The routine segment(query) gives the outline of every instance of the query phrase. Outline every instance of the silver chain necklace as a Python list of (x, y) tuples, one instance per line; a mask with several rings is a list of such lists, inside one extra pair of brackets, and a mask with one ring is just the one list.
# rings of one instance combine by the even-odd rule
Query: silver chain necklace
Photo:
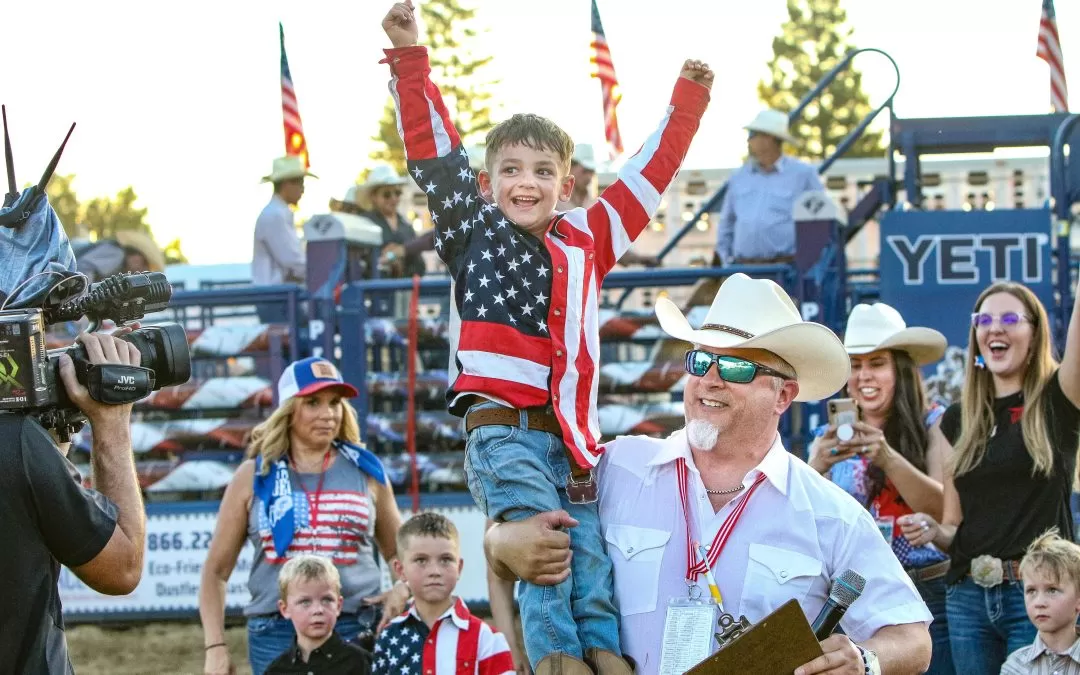
[(710, 489), (706, 487), (705, 489), (708, 494), (715, 495), (725, 495), (737, 493), (741, 491), (745, 488), (745, 484), (741, 484), (734, 488), (723, 490), (718, 490)]

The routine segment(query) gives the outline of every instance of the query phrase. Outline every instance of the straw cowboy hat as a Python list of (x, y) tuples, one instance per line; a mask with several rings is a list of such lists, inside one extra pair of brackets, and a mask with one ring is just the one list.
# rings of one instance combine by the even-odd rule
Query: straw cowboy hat
[(860, 355), (886, 349), (905, 351), (920, 366), (931, 364), (941, 359), (947, 349), (947, 340), (943, 334), (933, 329), (922, 327), (908, 327), (899, 312), (890, 305), (881, 302), (872, 304), (860, 304), (854, 307), (848, 319), (843, 345), (849, 355)]
[(758, 113), (754, 120), (747, 124), (744, 129), (772, 136), (792, 144), (798, 144), (798, 141), (789, 133), (789, 119), (788, 114), (777, 110), (767, 109)]
[(372, 189), (383, 186), (399, 186), (407, 183), (407, 179), (398, 175), (390, 165), (386, 164), (378, 164), (371, 169), (362, 188), (366, 192), (370, 192)]
[(578, 164), (587, 170), (595, 172), (597, 169), (597, 164), (593, 147), (588, 144), (580, 144), (575, 146), (572, 158), (573, 162)]
[(117, 231), (113, 237), (120, 246), (135, 250), (142, 254), (150, 269), (145, 271), (159, 272), (164, 271), (166, 266), (165, 256), (151, 236), (142, 232), (130, 231)]
[(304, 177), (306, 176), (314, 178), (319, 178), (305, 169), (303, 159), (299, 156), (285, 156), (285, 157), (274, 158), (271, 173), (263, 177), (261, 182), (266, 183), (275, 183), (286, 180)]
[(684, 315), (673, 302), (666, 298), (657, 299), (655, 310), (661, 328), (672, 337), (709, 348), (722, 349), (763, 349), (785, 360), (795, 371), (799, 389), (796, 401), (814, 401), (824, 399), (839, 391), (850, 375), (850, 359), (841, 342), (832, 331), (823, 325), (802, 320), (798, 309), (784, 290), (772, 280), (753, 279), (740, 272), (727, 279), (719, 289), (699, 330), (692, 328)]

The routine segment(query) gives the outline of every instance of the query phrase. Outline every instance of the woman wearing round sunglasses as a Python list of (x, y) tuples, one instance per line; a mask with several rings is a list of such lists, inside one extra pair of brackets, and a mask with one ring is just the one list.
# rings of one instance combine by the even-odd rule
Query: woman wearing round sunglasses
[(959, 673), (997, 673), (1009, 653), (1033, 642), (1037, 628), (1027, 618), (1018, 564), (1030, 542), (1053, 526), (1070, 538), (1073, 533), (1070, 501), (1080, 435), (1080, 309), (1074, 304), (1061, 365), (1054, 360), (1048, 316), (1039, 299), (1026, 286), (1006, 281), (985, 289), (976, 302), (969, 336), (968, 363), (961, 399), (947, 409), (940, 428), (956, 450), (945, 471), (943, 516), (940, 520), (927, 513), (918, 513), (902, 524), (905, 536), (915, 546), (931, 543), (950, 552), (952, 566), (947, 576), (947, 615), (954, 662)]
[(885, 303), (857, 305), (848, 317), (844, 343), (851, 362), (851, 374), (840, 396), (854, 398), (862, 417), (838, 432), (837, 425), (830, 424), (817, 429), (807, 463), (857, 499), (872, 515), (933, 615), (930, 631), (934, 649), (929, 674), (948, 675), (954, 673), (945, 608), (945, 575), (949, 567), (949, 557), (934, 545), (911, 546), (902, 534), (900, 522), (917, 510), (940, 517), (943, 507), (943, 467), (952, 450), (938, 425), (945, 408), (928, 403), (919, 368), (940, 360), (948, 346), (945, 336), (933, 329), (908, 326), (898, 311)]

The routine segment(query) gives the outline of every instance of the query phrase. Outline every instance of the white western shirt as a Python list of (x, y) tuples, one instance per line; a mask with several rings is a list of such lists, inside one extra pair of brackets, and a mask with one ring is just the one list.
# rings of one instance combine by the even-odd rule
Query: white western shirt
[[(748, 489), (760, 472), (767, 478), (752, 495), (713, 572), (727, 611), (756, 623), (790, 599), (796, 599), (811, 622), (827, 600), (833, 578), (852, 568), (866, 579), (864, 594), (849, 608), (840, 624), (852, 641), (863, 642), (883, 626), (932, 621), (931, 614), (867, 511), (850, 496), (784, 449), (779, 436), (761, 463), (743, 478)], [(666, 611), (671, 598), (686, 598), (686, 527), (677, 483), (676, 460), (683, 457), (688, 467), (692, 538), (710, 544), (722, 524), (746, 492), (714, 514), (683, 430), (666, 439), (623, 436), (608, 444), (600, 466), (599, 503), (602, 528), (614, 569), (616, 599), (621, 613), (621, 642), (624, 653), (636, 659), (640, 673), (658, 672)], [(710, 597), (705, 578), (699, 578), (703, 598)]]

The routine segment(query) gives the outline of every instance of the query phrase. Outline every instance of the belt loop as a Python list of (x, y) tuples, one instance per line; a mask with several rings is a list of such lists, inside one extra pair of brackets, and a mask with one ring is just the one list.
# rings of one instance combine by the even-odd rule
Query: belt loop
[(527, 410), (523, 409), (518, 409), (519, 417), (519, 426), (520, 430), (524, 431), (528, 431), (528, 414)]

